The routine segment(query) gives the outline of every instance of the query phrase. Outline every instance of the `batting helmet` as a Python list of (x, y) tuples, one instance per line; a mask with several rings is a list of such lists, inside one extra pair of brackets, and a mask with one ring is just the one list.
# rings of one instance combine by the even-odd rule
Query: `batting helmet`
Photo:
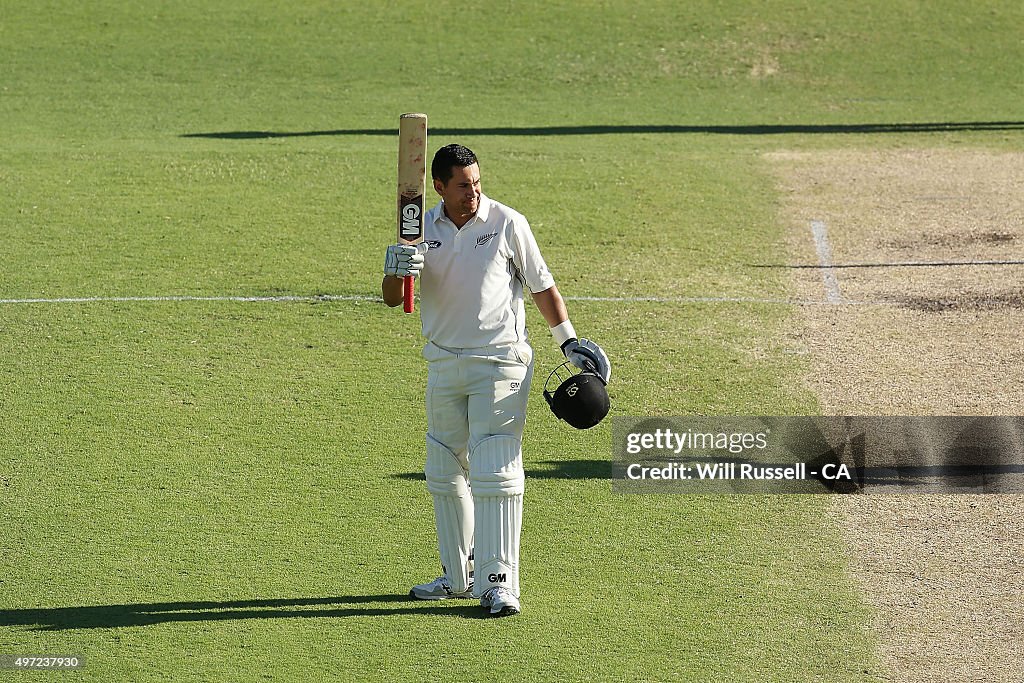
[[(588, 429), (600, 423), (610, 410), (610, 401), (603, 378), (590, 370), (573, 373), (576, 367), (567, 361), (554, 369), (549, 375), (545, 383), (543, 394), (555, 416), (578, 429)], [(556, 382), (558, 386), (553, 391), (549, 390)]]

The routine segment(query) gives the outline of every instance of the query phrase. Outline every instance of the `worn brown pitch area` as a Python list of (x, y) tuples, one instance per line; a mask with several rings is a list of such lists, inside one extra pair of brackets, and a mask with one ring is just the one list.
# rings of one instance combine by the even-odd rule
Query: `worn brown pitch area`
[[(864, 266), (835, 269), (841, 304), (802, 307), (803, 326), (793, 331), (791, 345), (808, 353), (809, 386), (819, 397), (826, 415), (1020, 415), (1024, 409), (1024, 210), (1024, 154), (978, 150), (916, 149), (868, 152), (860, 150), (771, 154), (766, 157), (783, 190), (782, 217), (788, 231), (790, 266), (820, 264), (810, 222), (824, 222), (834, 264)], [(897, 681), (977, 681), (1021, 683), (1024, 671), (1024, 495), (910, 495), (836, 497), (833, 512), (846, 537), (851, 570), (870, 603), (877, 607), (876, 628), (881, 656)], [(827, 295), (820, 268), (789, 268), (797, 299), (824, 301)]]

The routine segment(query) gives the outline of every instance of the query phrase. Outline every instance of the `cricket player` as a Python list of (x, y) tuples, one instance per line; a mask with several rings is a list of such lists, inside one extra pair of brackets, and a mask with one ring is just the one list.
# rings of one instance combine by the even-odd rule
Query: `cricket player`
[(611, 369), (606, 353), (590, 340), (578, 340), (562, 299), (524, 215), (482, 194), (480, 166), (473, 151), (454, 143), (438, 150), (431, 164), (432, 185), (442, 201), (424, 215), (424, 241), (420, 246), (394, 244), (387, 248), (382, 286), (383, 301), (392, 308), (403, 302), (403, 276), (419, 277), (422, 332), (427, 341), (422, 353), (428, 364), (426, 395), (426, 482), (432, 496), (443, 576), (412, 588), (409, 595), (419, 599), (479, 598), (481, 606), (497, 617), (520, 613), (519, 557), (524, 476), (521, 446), (533, 368), (532, 353), (525, 328), (524, 287), (529, 289), (555, 340), (573, 365), (598, 372), (607, 381)]

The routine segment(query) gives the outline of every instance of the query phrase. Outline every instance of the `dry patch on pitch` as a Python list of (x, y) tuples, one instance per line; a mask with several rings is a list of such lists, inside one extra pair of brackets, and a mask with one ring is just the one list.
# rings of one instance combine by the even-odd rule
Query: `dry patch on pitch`
[[(1024, 170), (1024, 154), (971, 150), (899, 150), (780, 153), (767, 155), (785, 194), (782, 212), (787, 225), (791, 265), (819, 266), (821, 255), (811, 231), (812, 220), (825, 224), (835, 279), (831, 297), (840, 304), (802, 307), (804, 328), (793, 333), (789, 346), (809, 356), (810, 384), (828, 414), (897, 415), (1019, 414), (1024, 404)], [(896, 495), (837, 497), (833, 510), (847, 538), (851, 570), (876, 609), (880, 654), (899, 681), (980, 681), (1021, 683), (1024, 674), (1024, 495)], [(798, 299), (825, 301), (828, 293), (819, 267), (790, 269)]]

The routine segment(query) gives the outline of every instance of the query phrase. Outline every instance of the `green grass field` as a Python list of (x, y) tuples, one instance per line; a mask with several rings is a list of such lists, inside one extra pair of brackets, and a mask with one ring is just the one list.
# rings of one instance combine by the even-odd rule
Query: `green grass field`
[[(1020, 146), (1024, 10), (1015, 2), (722, 3), (718, 2), (396, 3), (386, 7), (320, 2), (189, 2), (8, 3), (0, 13), (0, 383), (0, 654), (79, 654), (88, 662), (75, 679), (93, 681), (412, 680), (876, 681), (887, 677), (875, 654), (869, 613), (848, 576), (837, 530), (827, 523), (825, 497), (629, 496), (610, 493), (610, 425), (574, 434), (546, 411), (539, 386), (560, 355), (531, 309), (537, 364), (525, 450), (527, 477), (522, 616), (481, 621), (476, 605), (410, 603), (404, 593), (438, 572), (429, 496), (422, 481), (423, 380), (418, 320), (365, 298), (378, 294), (383, 250), (392, 236), (396, 119), (402, 111), (426, 111), (435, 131), (429, 147), (460, 140), (481, 157), (484, 191), (528, 215), (580, 333), (599, 340), (614, 360), (613, 415), (815, 414), (817, 400), (799, 387), (803, 366), (781, 346), (793, 309), (779, 304), (687, 301), (697, 297), (769, 300), (788, 296), (782, 273), (749, 264), (785, 258), (776, 189), (761, 157), (766, 150), (854, 146), (949, 145)], [(169, 297), (305, 297), (300, 301), (116, 301), (15, 303), (16, 299)]]

